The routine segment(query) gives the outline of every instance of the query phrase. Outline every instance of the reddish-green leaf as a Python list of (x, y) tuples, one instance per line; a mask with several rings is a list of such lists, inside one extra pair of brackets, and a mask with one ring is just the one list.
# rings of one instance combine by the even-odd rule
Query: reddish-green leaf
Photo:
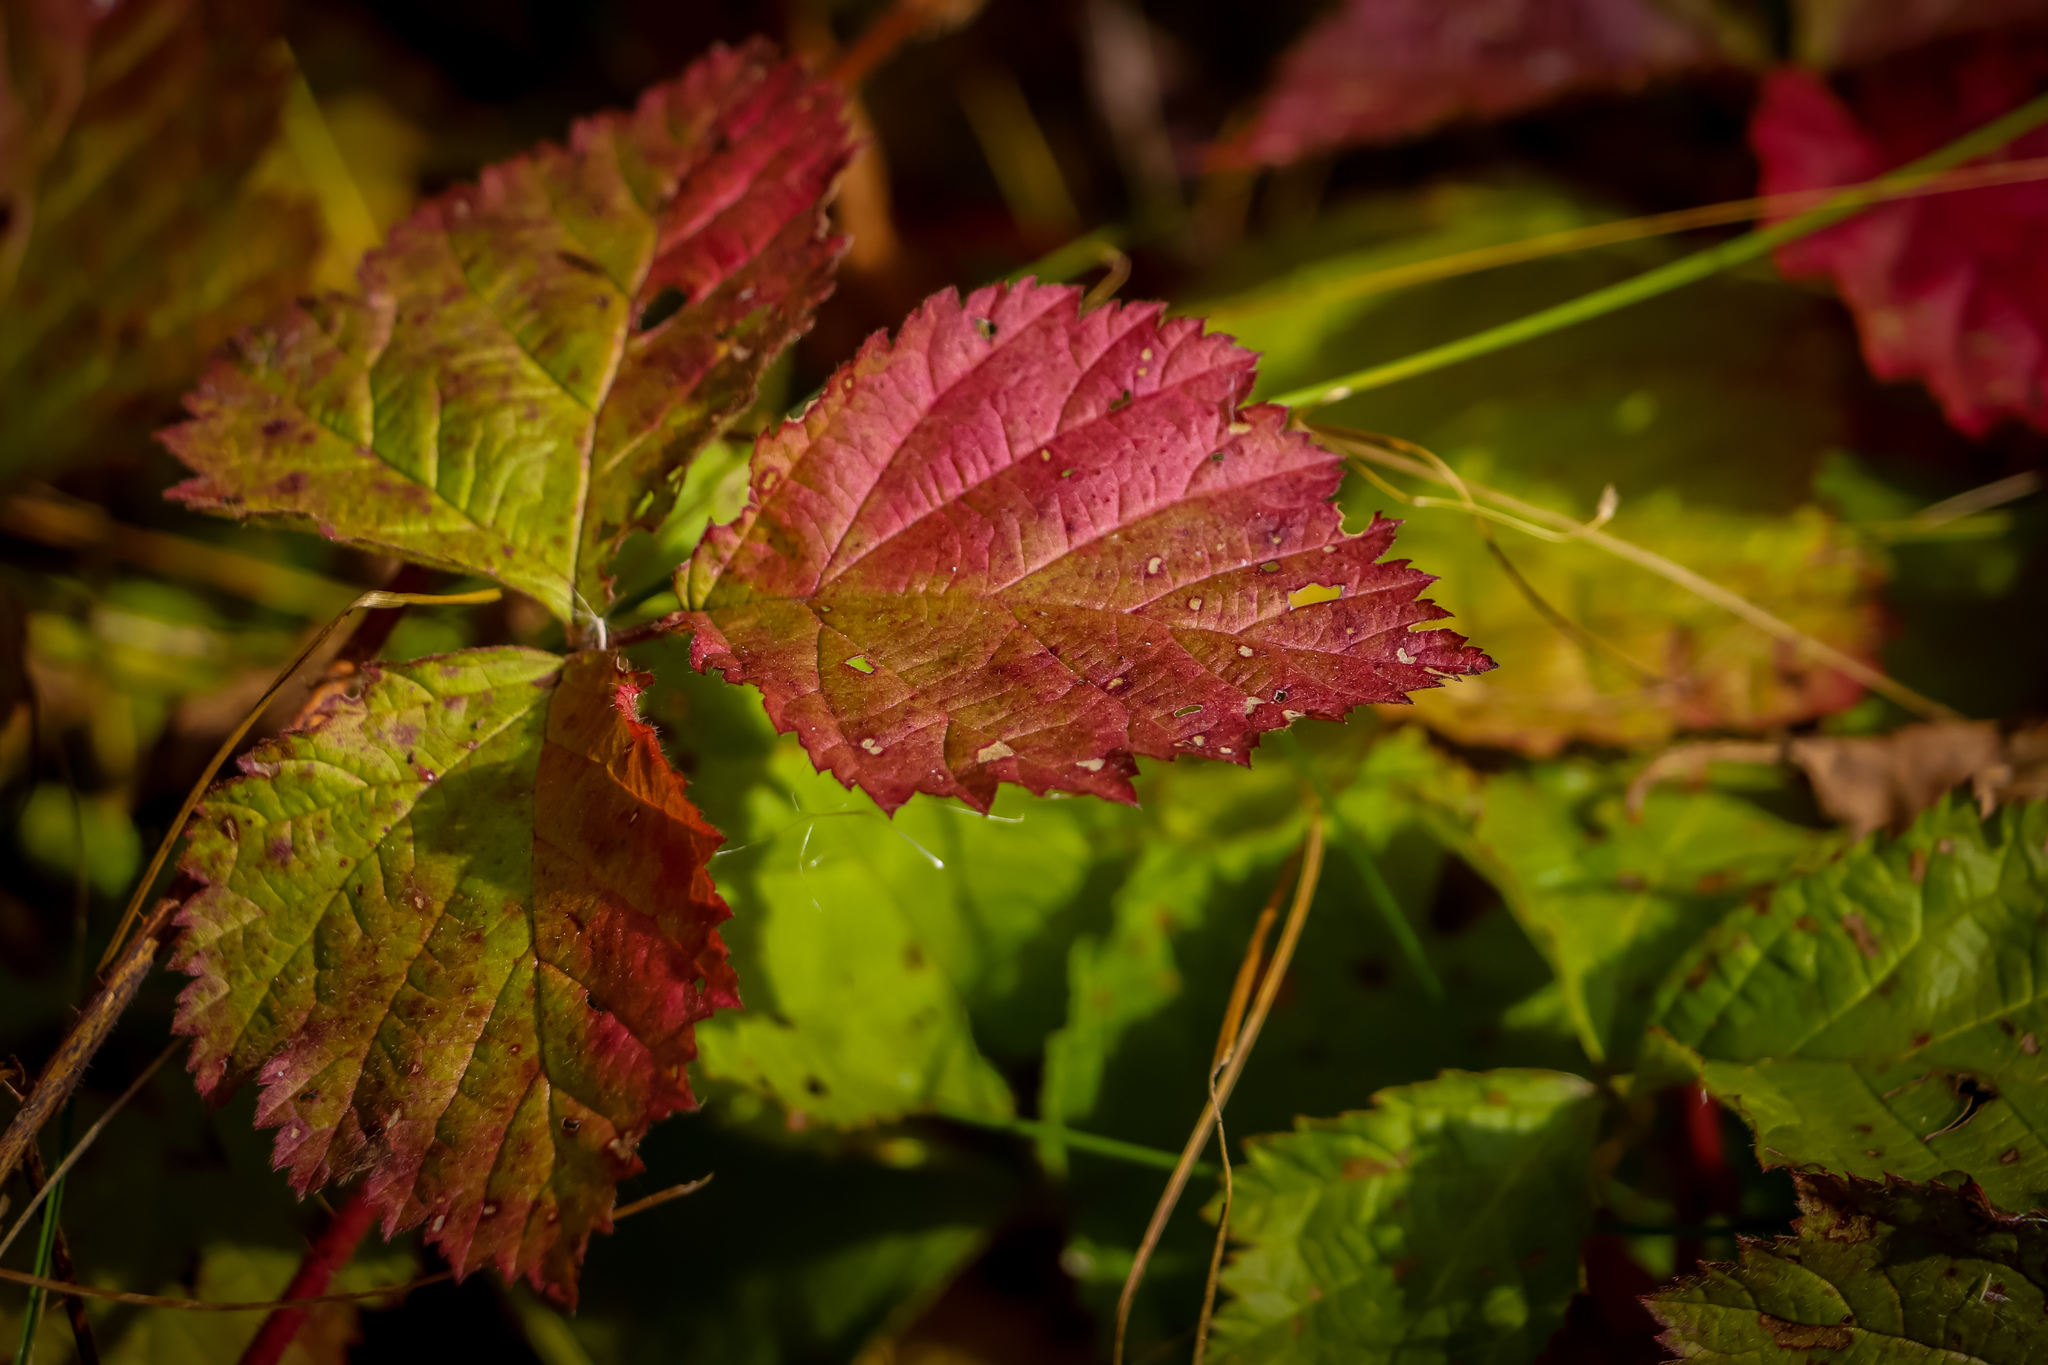
[(1343, 475), (1340, 460), (1288, 426), (1284, 408), (1238, 406), (1253, 380), (1254, 355), (1191, 319), (1162, 320), (1159, 304), (1113, 306), (1082, 314), (1079, 290), (1026, 283), (927, 299), (893, 340), (876, 335), (802, 417), (764, 435), (755, 450), (752, 502), (739, 521), (713, 530), (678, 576), (698, 664), (760, 687), (775, 725), (800, 736), (815, 763), (893, 810), (919, 790), (986, 808), (1000, 781), (1130, 800), (1134, 756), (1201, 755), (1245, 763), (1259, 735), (1305, 715), (1329, 718), (1493, 665), (1455, 633), (1410, 628), (1446, 614), (1416, 595), (1431, 579), (1400, 561), (1381, 563), (1398, 523), (1377, 518), (1363, 535), (1346, 535), (1331, 500)]
[[(1921, 379), (1959, 430), (1979, 436), (2006, 415), (2048, 428), (2048, 278), (2037, 244), (2048, 220), (2048, 185), (2034, 182), (1917, 199), (1874, 208), (1837, 227), (1779, 249), (1776, 262), (1789, 277), (1831, 276), (1857, 319), (1866, 361), (1881, 379)], [(1925, 153), (2029, 99), (2048, 70), (2048, 39), (2008, 36), (1955, 41), (1872, 68), (1853, 83), (1846, 103), (1810, 72), (1787, 67), (1768, 79), (1751, 128), (1766, 195), (1860, 182)], [(2048, 132), (2037, 131), (2015, 140), (1992, 159), (2021, 159), (2048, 154)]]
[(1637, 87), (1653, 77), (1715, 61), (1716, 46), (1704, 32), (1665, 13), (1651, 0), (1489, 0), (1485, 3), (1447, 4), (1440, 0), (1349, 0), (1313, 28), (1282, 58), (1258, 116), (1247, 133), (1218, 149), (1220, 162), (1244, 166), (1289, 163), (1315, 153), (1413, 136), (1459, 118), (1495, 118), (1523, 111), (1580, 90)]
[(288, 55), (272, 39), (271, 6), (263, 0), (134, 0), (114, 6), (87, 0), (13, 0), (0, 9), (0, 477), (105, 447), (110, 432), (145, 431), (200, 369), (208, 352), (303, 289), (320, 240), (312, 206), (258, 190), (252, 170), (274, 141), (292, 72)]
[(417, 560), (492, 575), (568, 617), (578, 598), (599, 614), (610, 605), (607, 562), (627, 533), (660, 521), (664, 481), (752, 400), (760, 372), (805, 326), (829, 288), (841, 243), (826, 236), (820, 205), (850, 150), (836, 89), (755, 45), (715, 50), (675, 81), (649, 89), (631, 114), (606, 114), (579, 122), (565, 147), (544, 146), (426, 204), (363, 264), (361, 297), (335, 295), (293, 310), (241, 344), (186, 401), (195, 419), (165, 434), (168, 445), (200, 475), (173, 492), (188, 505), (235, 514), (309, 518), (328, 536), (382, 547)]
[(194, 820), (183, 872), (203, 885), (184, 907), (176, 966), (197, 978), (181, 999), (177, 1028), (196, 1039), (190, 1064), (202, 1093), (217, 1101), (246, 1080), (259, 1082), (258, 1124), (280, 1128), (274, 1155), (299, 1191), (361, 1176), (390, 1233), (419, 1223), (459, 1273), (490, 1263), (573, 1301), (577, 1266), (591, 1231), (608, 1229), (615, 1182), (641, 1169), (634, 1149), (652, 1122), (695, 1104), (683, 1068), (694, 1057), (693, 1024), (740, 1001), (715, 926), (728, 915), (705, 865), (721, 837), (700, 818), (634, 707), (647, 675), (623, 673), (607, 658), (500, 647), (374, 668), (361, 699), (331, 698), (305, 726), (243, 760), (244, 776), (216, 788)]

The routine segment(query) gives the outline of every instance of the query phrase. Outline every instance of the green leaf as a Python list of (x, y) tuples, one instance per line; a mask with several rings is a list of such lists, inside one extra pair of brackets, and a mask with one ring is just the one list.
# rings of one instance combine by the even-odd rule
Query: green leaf
[(1449, 1072), (1436, 1081), (1380, 1092), (1370, 1110), (1325, 1120), (1299, 1119), (1294, 1133), (1251, 1139), (1249, 1165), (1238, 1173), (1231, 1233), (1245, 1244), (1223, 1275), (1231, 1299), (1215, 1318), (1216, 1359), (1233, 1362), (1526, 1362), (1543, 1349), (1578, 1284), (1577, 1248), (1592, 1221), (1588, 1171), (1601, 1108), (1593, 1085), (1577, 1077), (1543, 1071)]
[(652, 1122), (695, 1104), (683, 1067), (693, 1058), (692, 1024), (739, 1001), (715, 926), (728, 915), (706, 868), (720, 837), (698, 815), (635, 707), (646, 676), (622, 673), (608, 657), (497, 648), (370, 668), (362, 697), (331, 696), (303, 727), (243, 759), (244, 777), (213, 789), (190, 825), (182, 872), (201, 886), (184, 905), (175, 966), (197, 978), (181, 998), (176, 1028), (195, 1039), (191, 1067), (202, 1094), (217, 1100), (246, 1080), (259, 1082), (258, 1125), (281, 1128), (273, 1157), (300, 1193), (360, 1174), (389, 1231), (421, 1223), (459, 1273), (491, 1263), (573, 1303), (576, 1271), (590, 1232), (609, 1228), (615, 1182), (641, 1169), (634, 1150)]
[[(1451, 802), (1463, 786), (1462, 771), (1410, 729), (1365, 744), (1361, 733), (1317, 727), (1323, 750), (1307, 760), (1322, 771), (1337, 803), (1321, 884), (1290, 974), (1286, 1005), (1275, 1010), (1231, 1103), (1246, 1131), (1282, 1124), (1304, 1109), (1341, 1110), (1384, 1086), (1425, 1079), (1444, 1067), (1532, 1064), (1572, 1066), (1585, 1060), (1544, 1002), (1548, 973), (1528, 940), (1478, 876), (1455, 862), (1420, 816), (1425, 791)], [(1076, 939), (1069, 954), (1067, 1020), (1048, 1045), (1039, 1110), (1048, 1120), (1176, 1148), (1201, 1107), (1213, 1039), (1256, 916), (1305, 830), (1303, 773), (1288, 763), (1265, 758), (1247, 774), (1218, 769), (1155, 770), (1142, 789), (1145, 818), (1125, 833), (1136, 853), (1113, 897), (1111, 922)], [(1359, 852), (1380, 872), (1453, 1003), (1434, 999), (1419, 979), (1355, 867)]]
[(1760, 1159), (1768, 1166), (1813, 1166), (1872, 1178), (1887, 1174), (1924, 1181), (1952, 1169), (1968, 1172), (2003, 1207), (2024, 1211), (2048, 1204), (2048, 1068), (2040, 1054), (2048, 1029), (2048, 938), (2041, 921), (2048, 898), (2048, 804), (2010, 806), (1986, 821), (1958, 798), (1929, 811), (1898, 839), (1875, 835), (1837, 862), (1782, 886), (1768, 903), (1734, 909), (1673, 971), (1663, 988), (1658, 1021), (1692, 1056), (1711, 1092), (1744, 1114), (1756, 1131)]
[(488, 573), (568, 618), (577, 602), (602, 615), (614, 599), (608, 560), (632, 530), (654, 528), (666, 507), (666, 481), (752, 401), (760, 374), (805, 327), (828, 289), (842, 244), (825, 235), (821, 204), (850, 150), (837, 89), (755, 43), (738, 50), (716, 49), (675, 80), (646, 91), (636, 110), (578, 122), (566, 148), (546, 145), (426, 204), (363, 263), (361, 296), (333, 295), (291, 311), (245, 341), (187, 400), (194, 418), (164, 438), (197, 475), (172, 494), (189, 505), (227, 514), (309, 519), (326, 534), (467, 572)]
[[(263, 1322), (262, 1313), (226, 1313), (159, 1309), (143, 1311), (105, 1357), (110, 1365), (213, 1365), (239, 1357)], [(217, 1243), (200, 1250), (198, 1270), (190, 1285), (172, 1283), (157, 1291), (165, 1295), (219, 1301), (255, 1302), (277, 1297), (285, 1291), (302, 1258), (300, 1252), (283, 1248)], [(338, 1303), (314, 1306), (282, 1359), (282, 1365), (345, 1365), (349, 1346), (360, 1338), (358, 1305)], [(333, 1277), (327, 1292), (348, 1293), (401, 1283), (417, 1276), (417, 1257), (405, 1248), (375, 1248), (373, 1243)]]
[(1662, 1290), (1645, 1301), (1668, 1330), (1661, 1340), (1683, 1359), (1699, 1361), (1740, 1361), (1748, 1365), (1803, 1365), (1838, 1360), (1865, 1362), (1972, 1362), (1976, 1365), (2023, 1365), (2048, 1353), (2048, 1221), (1998, 1213), (1975, 1186), (1917, 1185), (1821, 1175), (1796, 1175), (1802, 1212), (1793, 1236), (1744, 1241), (1739, 1263), (1708, 1266), (1706, 1273)]
[(1711, 926), (1759, 889), (1792, 872), (1816, 865), (1839, 845), (1839, 837), (1795, 825), (1733, 791), (1710, 788), (1689, 792), (1666, 785), (1650, 792), (1639, 821), (1627, 817), (1618, 772), (1582, 763), (1556, 763), (1484, 780), (1475, 821), (1453, 834), (1466, 854), (1496, 882), (1512, 910), (1557, 972), (1569, 1017), (1589, 1058), (1627, 1067), (1655, 1005), (1656, 991), (1673, 963)]
[(1026, 979), (1032, 944), (1081, 889), (1094, 857), (1086, 831), (1095, 813), (1084, 803), (1037, 800), (1007, 791), (990, 817), (930, 797), (914, 800), (889, 819), (868, 798), (815, 771), (799, 747), (782, 743), (734, 836), (750, 847), (719, 863), (720, 878), (746, 923), (733, 949), (750, 982), (753, 1010), (706, 1027), (701, 1036), (705, 1072), (772, 1095), (807, 1119), (847, 1126), (932, 1111), (1005, 1118), (1014, 1110), (1009, 1087), (980, 1049), (983, 1041), (1028, 1058), (1051, 1019), (1033, 1030), (1036, 985), (1057, 988), (1057, 980)]
[(301, 290), (320, 246), (320, 222), (310, 203), (262, 190), (253, 172), (275, 137), (292, 72), (289, 54), (273, 42), (270, 6), (222, 0), (143, 0), (111, 7), (78, 0), (8, 6), (0, 48), (0, 256), (0, 478), (106, 448), (110, 434), (154, 424), (166, 400), (193, 377), (208, 352)]

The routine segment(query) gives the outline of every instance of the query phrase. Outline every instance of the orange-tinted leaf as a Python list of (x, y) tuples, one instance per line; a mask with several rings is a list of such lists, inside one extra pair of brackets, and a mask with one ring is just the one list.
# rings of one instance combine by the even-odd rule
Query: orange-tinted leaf
[(258, 1124), (280, 1128), (274, 1155), (300, 1192), (360, 1176), (389, 1233), (419, 1223), (459, 1273), (489, 1264), (571, 1301), (589, 1233), (609, 1229), (615, 1182), (641, 1169), (634, 1150), (652, 1122), (695, 1104), (684, 1069), (694, 1055), (693, 1024), (740, 1001), (716, 926), (728, 913), (706, 868), (720, 837), (699, 815), (635, 708), (647, 675), (621, 673), (611, 659), (500, 647), (372, 668), (362, 698), (332, 697), (305, 726), (243, 759), (244, 776), (215, 788), (194, 820), (182, 872), (203, 884), (183, 908), (176, 966), (197, 978), (181, 997), (177, 1028), (195, 1039), (190, 1065), (202, 1094), (219, 1101), (245, 1080), (259, 1083)]
[(501, 579), (567, 617), (578, 598), (600, 614), (610, 605), (609, 560), (626, 534), (661, 520), (666, 480), (753, 399), (759, 374), (804, 328), (829, 288), (841, 244), (825, 236), (821, 204), (850, 150), (837, 90), (759, 44), (715, 50), (674, 81), (649, 89), (633, 112), (601, 115), (576, 124), (566, 147), (546, 145), (426, 204), (363, 263), (361, 296), (334, 295), (295, 309), (245, 340), (186, 401), (195, 419), (165, 434), (169, 446), (200, 475), (172, 492), (189, 505), (230, 514), (310, 518), (326, 535)]
[(773, 723), (800, 736), (815, 763), (892, 810), (919, 790), (987, 807), (1000, 781), (1130, 800), (1134, 756), (1201, 755), (1245, 764), (1260, 735), (1306, 715), (1330, 718), (1493, 665), (1455, 633), (1410, 628), (1446, 614), (1416, 596), (1431, 579), (1399, 560), (1380, 564), (1398, 523), (1376, 518), (1364, 534), (1346, 535), (1331, 499), (1343, 475), (1340, 460), (1288, 426), (1284, 408), (1239, 406), (1253, 379), (1254, 355), (1191, 319), (1164, 320), (1156, 303), (1081, 311), (1079, 290), (1026, 283), (929, 298), (893, 339), (873, 337), (802, 417), (764, 435), (755, 449), (752, 502), (736, 523), (712, 531), (676, 581), (695, 631), (693, 662), (762, 688)]

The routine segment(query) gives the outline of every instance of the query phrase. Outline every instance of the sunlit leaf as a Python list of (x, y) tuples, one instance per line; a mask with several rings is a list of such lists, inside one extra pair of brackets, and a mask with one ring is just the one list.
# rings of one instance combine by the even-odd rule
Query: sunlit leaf
[(1285, 164), (1317, 152), (1410, 137), (1454, 120), (1500, 118), (1585, 90), (1633, 89), (1659, 76), (1716, 62), (1716, 46), (1707, 32), (1648, 0), (1498, 0), (1481, 6), (1440, 4), (1429, 0), (1346, 0), (1337, 11), (1310, 29), (1282, 58), (1252, 129), (1218, 149), (1218, 160), (1231, 165)]
[(849, 152), (837, 90), (757, 45), (715, 50), (674, 81), (649, 89), (635, 110), (581, 120), (564, 147), (546, 145), (426, 204), (363, 264), (360, 296), (331, 295), (293, 310), (243, 341), (186, 400), (194, 418), (164, 438), (198, 476), (173, 491), (186, 504), (236, 515), (305, 518), (332, 537), (375, 545), (423, 562), (492, 575), (567, 618), (578, 601), (599, 614), (610, 606), (609, 558), (630, 531), (654, 527), (668, 507), (667, 486), (693, 454), (751, 402), (760, 373), (810, 323), (843, 245), (825, 235), (821, 204)]
[(319, 220), (309, 203), (260, 190), (251, 173), (275, 136), (291, 70), (288, 54), (272, 42), (269, 6), (232, 0), (144, 0), (108, 7), (85, 0), (41, 0), (7, 6), (0, 78), (0, 478), (93, 452), (114, 434), (152, 422), (214, 347), (289, 299), (302, 286), (320, 244)]
[(361, 1175), (388, 1231), (425, 1223), (428, 1237), (461, 1272), (491, 1263), (573, 1302), (576, 1269), (591, 1231), (608, 1229), (615, 1182), (640, 1168), (633, 1151), (652, 1122), (695, 1103), (683, 1068), (694, 1056), (692, 1024), (739, 1001), (715, 926), (727, 916), (706, 865), (720, 837), (698, 815), (634, 707), (645, 675), (621, 674), (609, 659), (498, 648), (373, 669), (362, 698), (331, 697), (308, 725), (243, 760), (245, 776), (213, 790), (194, 822), (182, 871), (203, 886), (185, 905), (176, 965), (197, 978), (181, 998), (177, 1028), (195, 1039), (191, 1065), (202, 1093), (215, 1098), (252, 1079), (261, 1085), (258, 1124), (279, 1129), (274, 1158), (301, 1192)]
[[(1979, 437), (2005, 416), (2048, 427), (2048, 295), (2043, 294), (2033, 244), (2048, 215), (2048, 185), (2039, 181), (1904, 201), (1872, 209), (1841, 225), (1779, 249), (1776, 260), (1788, 277), (1831, 277), (1857, 318), (1865, 356), (1874, 374), (1886, 380), (1918, 379), (1927, 385), (1955, 427)], [(1810, 72), (1788, 67), (1767, 80), (1751, 126), (1765, 193), (1799, 191), (1868, 179), (1943, 145), (2030, 98), (2048, 69), (2048, 39), (2010, 36), (1959, 40), (1881, 65), (1852, 80), (1846, 101)], [(2048, 132), (2034, 131), (2016, 138), (1989, 159), (2023, 159), (2048, 153)]]
[(2007, 807), (1985, 822), (1963, 801), (1931, 810), (1899, 839), (1876, 835), (1833, 864), (1784, 884), (1766, 901), (1738, 907), (1675, 968), (1665, 984), (1657, 1022), (1690, 1052), (1707, 1088), (1750, 1120), (1763, 1164), (1925, 1180), (1950, 1170), (1966, 1170), (2000, 1206), (2020, 1211), (2048, 1205), (2048, 1067), (2040, 1054), (2048, 1029), (2048, 938), (2040, 919), (2048, 887), (2048, 804)]
[(1086, 835), (1089, 808), (1009, 794), (991, 817), (929, 799), (912, 802), (889, 819), (869, 800), (816, 773), (798, 748), (782, 745), (734, 835), (759, 842), (719, 863), (719, 876), (746, 924), (734, 950), (748, 974), (753, 1009), (705, 1028), (700, 1036), (705, 1074), (761, 1089), (809, 1121), (849, 1125), (932, 1111), (1003, 1117), (1014, 1109), (1008, 1084), (983, 1054), (978, 1036), (1027, 1057), (1037, 1049), (1031, 1029), (1004, 1026), (1026, 986), (1056, 987), (1057, 981), (1028, 978), (1026, 952), (1079, 891), (1096, 856)]
[(1562, 763), (1487, 778), (1462, 848), (1502, 889), (1512, 909), (1556, 970), (1571, 1021), (1590, 1057), (1626, 1066), (1654, 1009), (1656, 992), (1667, 972), (1704, 931), (1753, 894), (1784, 875), (1819, 863), (1839, 841), (1782, 819), (1732, 791), (1659, 789), (1649, 797), (1640, 820), (1627, 817), (1618, 779), (1588, 764)]
[[(1342, 476), (1339, 460), (1287, 426), (1278, 407), (1239, 408), (1255, 357), (1191, 320), (1161, 321), (1158, 305), (1113, 305), (1082, 315), (1080, 290), (1026, 283), (929, 298), (891, 339), (875, 336), (802, 417), (764, 435), (755, 449), (752, 504), (735, 525), (714, 529), (678, 578), (699, 665), (760, 686), (776, 727), (798, 734), (815, 763), (892, 810), (920, 791), (986, 808), (1000, 782), (1130, 800), (1135, 756), (1200, 755), (1245, 764), (1259, 736), (1306, 714), (1329, 719), (1492, 665), (1456, 633), (1409, 629), (1443, 614), (1416, 596), (1429, 580), (1400, 561), (1382, 563), (1395, 523), (1346, 536), (1328, 499)], [(1290, 597), (1313, 585), (1343, 589), (1338, 599), (1297, 605)]]
[(1251, 1139), (1248, 1166), (1238, 1173), (1231, 1233), (1245, 1244), (1223, 1274), (1231, 1299), (1216, 1315), (1214, 1358), (1232, 1362), (1514, 1362), (1532, 1359), (1559, 1324), (1578, 1279), (1577, 1246), (1591, 1222), (1588, 1170), (1601, 1109), (1593, 1085), (1577, 1077), (1544, 1071), (1446, 1072), (1440, 1080), (1379, 1092), (1371, 1109), (1332, 1119), (1298, 1119), (1295, 1133)]
[(1802, 1213), (1793, 1236), (1743, 1242), (1739, 1264), (1709, 1265), (1704, 1273), (1660, 1290), (1647, 1303), (1668, 1329), (1661, 1340), (1681, 1359), (1706, 1362), (1741, 1361), (1748, 1365), (1809, 1365), (1818, 1361), (1981, 1362), (1985, 1365), (2023, 1365), (2048, 1351), (2048, 1224), (2039, 1218), (2006, 1216), (1990, 1206), (1976, 1186), (1917, 1185), (1821, 1175), (1796, 1176)]

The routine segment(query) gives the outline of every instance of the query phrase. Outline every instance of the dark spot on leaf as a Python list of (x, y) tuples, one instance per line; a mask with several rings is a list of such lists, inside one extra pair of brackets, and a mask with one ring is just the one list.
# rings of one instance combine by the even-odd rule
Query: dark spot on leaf
[(1849, 1350), (1854, 1343), (1854, 1333), (1850, 1328), (1838, 1325), (1812, 1325), (1789, 1323), (1761, 1312), (1758, 1316), (1759, 1324), (1771, 1333), (1774, 1344), (1786, 1350), (1808, 1350), (1821, 1349), (1835, 1351)]
[(1715, 894), (1725, 889), (1729, 881), (1729, 875), (1724, 871), (1711, 871), (1701, 875), (1696, 881), (1696, 889), (1700, 894), (1707, 895)]
[(573, 1134), (580, 1130), (581, 1121), (573, 1117), (564, 1117), (561, 1122), (561, 1126), (564, 1132)]
[(680, 311), (688, 302), (687, 296), (677, 287), (670, 285), (659, 290), (640, 315), (636, 329), (643, 333), (657, 327)]
[(1223, 462), (1225, 458), (1225, 452), (1220, 450), (1213, 453), (1210, 458), (1214, 462)]
[(1850, 911), (1842, 916), (1841, 923), (1854, 941), (1861, 954), (1868, 959), (1875, 959), (1881, 953), (1878, 941), (1870, 929), (1863, 915), (1858, 911)]
[(2000, 1164), (2009, 1165), (2017, 1163), (2020, 1159), (2020, 1154), (2017, 1148), (2009, 1149), (1999, 1157)]
[(1130, 404), (1133, 396), (1131, 390), (1125, 388), (1118, 399), (1112, 401), (1108, 408), (1112, 412), (1118, 411)]
[(240, 833), (238, 822), (231, 816), (227, 816), (222, 819), (220, 826), (222, 831), (230, 841), (238, 842)]
[(593, 260), (580, 254), (564, 250), (556, 252), (558, 260), (572, 268), (592, 275), (603, 276), (604, 272), (601, 266)]
[(284, 433), (290, 425), (284, 418), (274, 418), (262, 424), (261, 432), (264, 437), (273, 439)]
[(1283, 703), (1288, 699), (1289, 693), (1286, 688), (1276, 689), (1272, 696), (1275, 703)]
[(997, 331), (996, 324), (990, 319), (979, 317), (975, 317), (971, 319), (976, 329), (985, 340), (993, 339)]
[(1341, 1167), (1341, 1178), (1347, 1180), (1366, 1179), (1389, 1173), (1400, 1168), (1398, 1164), (1385, 1162), (1370, 1157), (1358, 1156), (1345, 1159)]
[(1917, 885), (1924, 881), (1928, 859), (1925, 849), (1914, 848), (1909, 855), (1909, 875), (1912, 882)]
[(1175, 718), (1180, 718), (1201, 712), (1203, 708), (1201, 704), (1192, 704), (1178, 709), (1172, 713)]
[(807, 1076), (804, 1082), (804, 1086), (807, 1092), (815, 1097), (823, 1097), (828, 1094), (828, 1089), (824, 1082), (815, 1076)]

